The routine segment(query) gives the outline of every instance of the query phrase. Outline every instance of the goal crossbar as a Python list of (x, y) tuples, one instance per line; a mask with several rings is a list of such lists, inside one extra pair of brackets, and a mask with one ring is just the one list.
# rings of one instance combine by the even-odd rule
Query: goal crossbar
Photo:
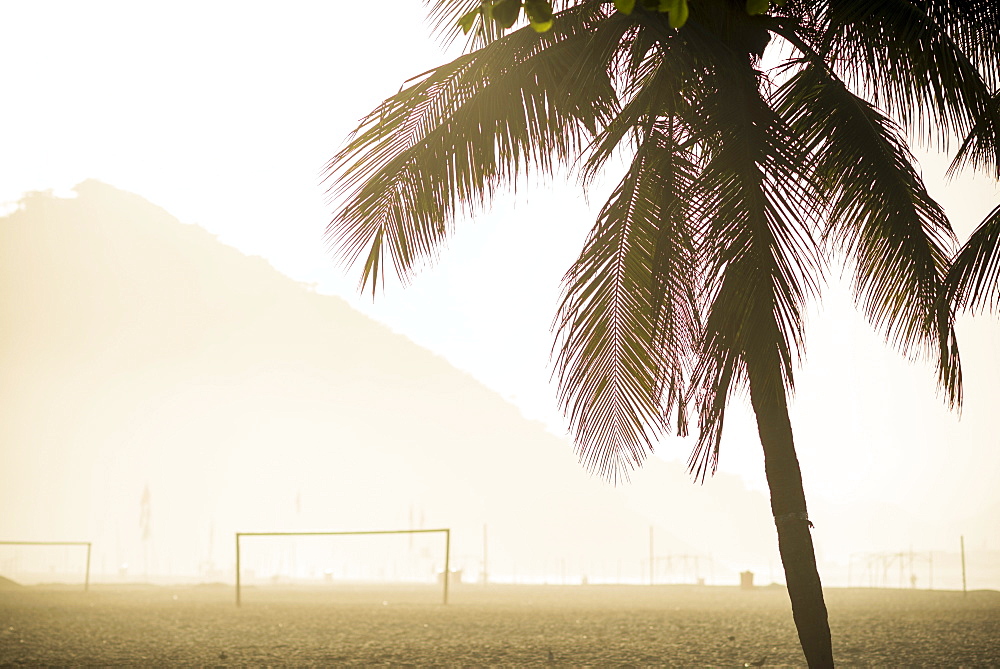
[(92, 545), (91, 542), (67, 541), (0, 541), (0, 545), (35, 546), (87, 546), (85, 574), (84, 591), (89, 591), (90, 570)]
[[(359, 535), (425, 534), (430, 533), (445, 533), (445, 557), (443, 587), (443, 604), (448, 604), (450, 573), (450, 528), (442, 528), (440, 529), (385, 530), (351, 531), (315, 531), (293, 532), (286, 531), (270, 532), (235, 532), (236, 564), (236, 574), (235, 578), (236, 592), (236, 605), (241, 607), (241, 537), (290, 536), (336, 536)], [(88, 553), (88, 574), (89, 572), (89, 551)]]

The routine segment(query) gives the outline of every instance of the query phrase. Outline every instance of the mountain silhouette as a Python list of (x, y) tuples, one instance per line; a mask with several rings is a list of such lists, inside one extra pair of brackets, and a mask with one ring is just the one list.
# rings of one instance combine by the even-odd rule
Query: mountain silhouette
[[(698, 488), (680, 467), (654, 459), (627, 485), (615, 487), (585, 472), (577, 462), (570, 444), (523, 417), (515, 407), (446, 361), (353, 309), (345, 302), (284, 277), (265, 261), (224, 245), (201, 227), (183, 223), (139, 196), (87, 180), (68, 198), (32, 192), (0, 224), (0, 503), (15, 512), (0, 517), (0, 538), (94, 540), (97, 569), (136, 558), (140, 531), (151, 531), (160, 568), (182, 573), (208, 557), (226, 564), (232, 531), (319, 529), (344, 530), (452, 527), (456, 553), (470, 568), (479, 559), (483, 524), (489, 527), (491, 561), (527, 572), (546, 561), (570, 560), (575, 576), (616, 560), (636, 575), (648, 553), (648, 527), (654, 524), (657, 554), (710, 555), (738, 569), (750, 561), (766, 561), (774, 548), (766, 501), (727, 476)], [(144, 528), (139, 528), (140, 494), (147, 489)]]

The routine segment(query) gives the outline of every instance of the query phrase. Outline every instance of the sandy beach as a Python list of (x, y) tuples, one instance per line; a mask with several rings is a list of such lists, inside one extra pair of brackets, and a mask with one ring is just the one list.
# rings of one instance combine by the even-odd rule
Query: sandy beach
[[(734, 587), (659, 586), (460, 586), (452, 589), (449, 605), (442, 605), (440, 589), (430, 587), (251, 587), (244, 590), (242, 607), (236, 607), (233, 587), (222, 584), (195, 586), (97, 585), (88, 592), (65, 586), (7, 587), (0, 594), (0, 665), (405, 666), (700, 666), (733, 667), (762, 662), (762, 666), (804, 666), (785, 593), (781, 587), (760, 587), (748, 592)], [(1000, 593), (906, 590), (830, 589), (827, 594), (836, 660), (843, 666), (997, 666), (1000, 662)]]

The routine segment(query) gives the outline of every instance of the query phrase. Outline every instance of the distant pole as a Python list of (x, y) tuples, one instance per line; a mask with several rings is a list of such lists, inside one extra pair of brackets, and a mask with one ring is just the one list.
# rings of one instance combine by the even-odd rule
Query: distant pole
[(911, 587), (915, 589), (916, 587), (916, 581), (914, 569), (913, 565), (914, 561), (914, 555), (912, 546), (911, 544), (909, 554), (909, 569), (911, 577)]
[(962, 571), (963, 595), (967, 595), (966, 572), (966, 565), (964, 543), (964, 536), (960, 536), (961, 559)]
[(449, 586), (450, 576), (450, 529), (445, 530), (446, 544), (445, 564), (444, 571), (444, 587), (443, 602), (446, 606), (448, 603)]
[(236, 605), (241, 607), (241, 578), (240, 574), (241, 570), (240, 563), (240, 533), (236, 533), (235, 537), (236, 549), (235, 555), (236, 557), (236, 566), (235, 564), (236, 574), (235, 580), (236, 586)]
[(487, 524), (483, 524), (483, 574), (482, 578), (484, 586), (488, 584), (488, 545)]
[(92, 545), (89, 541), (87, 543), (86, 571), (85, 574), (85, 592), (89, 591), (90, 572), (91, 564), (91, 553)]
[(654, 529), (652, 525), (650, 525), (649, 530), (649, 584), (654, 585)]

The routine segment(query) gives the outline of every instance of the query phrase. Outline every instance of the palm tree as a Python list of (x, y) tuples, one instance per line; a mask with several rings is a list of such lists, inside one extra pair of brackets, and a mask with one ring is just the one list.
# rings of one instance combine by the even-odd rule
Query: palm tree
[[(733, 393), (748, 390), (762, 445), (779, 547), (799, 637), (809, 666), (832, 666), (831, 639), (787, 405), (804, 345), (802, 309), (821, 287), (825, 269), (834, 259), (852, 268), (857, 302), (876, 328), (905, 355), (932, 359), (947, 403), (961, 402), (961, 378), (951, 310), (941, 296), (954, 236), (945, 213), (924, 187), (902, 131), (934, 147), (974, 133), (981, 141), (964, 153), (972, 161), (987, 155), (1000, 122), (993, 99), (998, 79), (996, 11), (991, 4), (938, 0), (790, 0), (766, 13), (751, 16), (737, 0), (691, 0), (685, 24), (677, 29), (647, 1), (633, 8), (603, 0), (555, 0), (551, 29), (540, 33), (526, 26), (506, 33), (481, 16), (465, 54), (416, 78), (369, 114), (326, 168), (337, 209), (327, 234), (342, 263), (363, 262), (361, 286), (375, 288), (390, 266), (403, 281), (436, 256), (458, 218), (475, 214), (502, 185), (530, 185), (569, 165), (588, 185), (613, 156), (626, 156), (628, 169), (600, 212), (580, 256), (565, 274), (554, 349), (560, 397), (583, 465), (613, 480), (640, 464), (663, 434), (688, 431), (688, 415), (696, 419), (697, 441), (688, 463), (696, 479), (716, 470), (727, 403)], [(481, 0), (434, 0), (430, 15), (447, 40), (471, 27)]]

